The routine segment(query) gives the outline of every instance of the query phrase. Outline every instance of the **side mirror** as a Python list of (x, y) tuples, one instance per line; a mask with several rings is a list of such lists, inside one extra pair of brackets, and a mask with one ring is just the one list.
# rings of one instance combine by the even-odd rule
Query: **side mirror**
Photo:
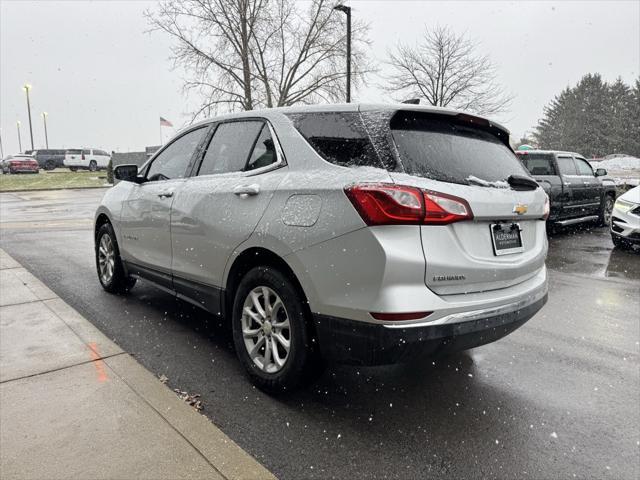
[(113, 173), (115, 179), (124, 181), (137, 182), (138, 166), (131, 164), (125, 164), (123, 165), (119, 165), (115, 167)]
[(607, 170), (603, 168), (597, 168), (595, 172), (595, 175), (596, 177), (605, 176), (607, 175)]

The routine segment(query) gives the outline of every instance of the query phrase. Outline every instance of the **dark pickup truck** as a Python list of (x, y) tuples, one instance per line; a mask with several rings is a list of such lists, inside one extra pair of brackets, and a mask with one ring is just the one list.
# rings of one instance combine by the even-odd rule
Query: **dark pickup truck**
[(590, 164), (582, 155), (571, 152), (555, 151), (528, 150), (515, 152), (527, 169), (548, 195), (550, 200), (550, 215), (548, 221), (552, 224), (563, 226), (578, 223), (596, 221), (603, 225), (609, 225), (616, 195), (616, 190), (614, 182), (608, 179), (602, 179), (607, 173), (605, 169), (598, 169), (594, 171)]

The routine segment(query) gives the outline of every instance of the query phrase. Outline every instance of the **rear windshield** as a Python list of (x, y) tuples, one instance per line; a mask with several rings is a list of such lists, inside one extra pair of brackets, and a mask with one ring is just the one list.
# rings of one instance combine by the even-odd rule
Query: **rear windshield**
[(355, 112), (313, 112), (315, 113), (295, 114), (289, 115), (295, 127), (320, 156), (329, 162), (340, 166), (351, 167), (367, 166), (381, 168), (383, 167), (376, 154), (359, 113)]
[(66, 154), (81, 154), (82, 152), (82, 150), (78, 149), (71, 149), (73, 150), (68, 150), (67, 149)]
[(477, 184), (491, 186), (509, 186), (503, 182), (511, 175), (528, 175), (512, 151), (498, 138), (491, 132), (475, 126), (470, 126), (449, 118), (417, 112), (406, 112), (400, 111), (391, 120), (391, 132), (405, 172), (409, 174), (446, 182), (465, 184)]
[(518, 154), (518, 157), (530, 173), (535, 176), (544, 175), (556, 175), (556, 172), (553, 159), (554, 159), (553, 154), (547, 153), (526, 153), (522, 154)]

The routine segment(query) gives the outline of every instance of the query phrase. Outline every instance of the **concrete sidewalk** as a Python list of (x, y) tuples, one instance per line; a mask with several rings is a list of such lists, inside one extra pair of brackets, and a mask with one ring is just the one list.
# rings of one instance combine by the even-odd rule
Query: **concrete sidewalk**
[(191, 478), (224, 479), (271, 479), (276, 478), (204, 417), (178, 398), (174, 393), (10, 257), (0, 248), (0, 478), (76, 479)]

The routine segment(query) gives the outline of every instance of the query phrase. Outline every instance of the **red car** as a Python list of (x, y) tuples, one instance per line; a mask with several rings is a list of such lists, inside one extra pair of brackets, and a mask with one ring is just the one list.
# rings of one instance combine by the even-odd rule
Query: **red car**
[(3, 159), (1, 165), (3, 174), (10, 173), (10, 174), (23, 173), (39, 173), (39, 166), (37, 160), (31, 156), (23, 154), (16, 154)]

